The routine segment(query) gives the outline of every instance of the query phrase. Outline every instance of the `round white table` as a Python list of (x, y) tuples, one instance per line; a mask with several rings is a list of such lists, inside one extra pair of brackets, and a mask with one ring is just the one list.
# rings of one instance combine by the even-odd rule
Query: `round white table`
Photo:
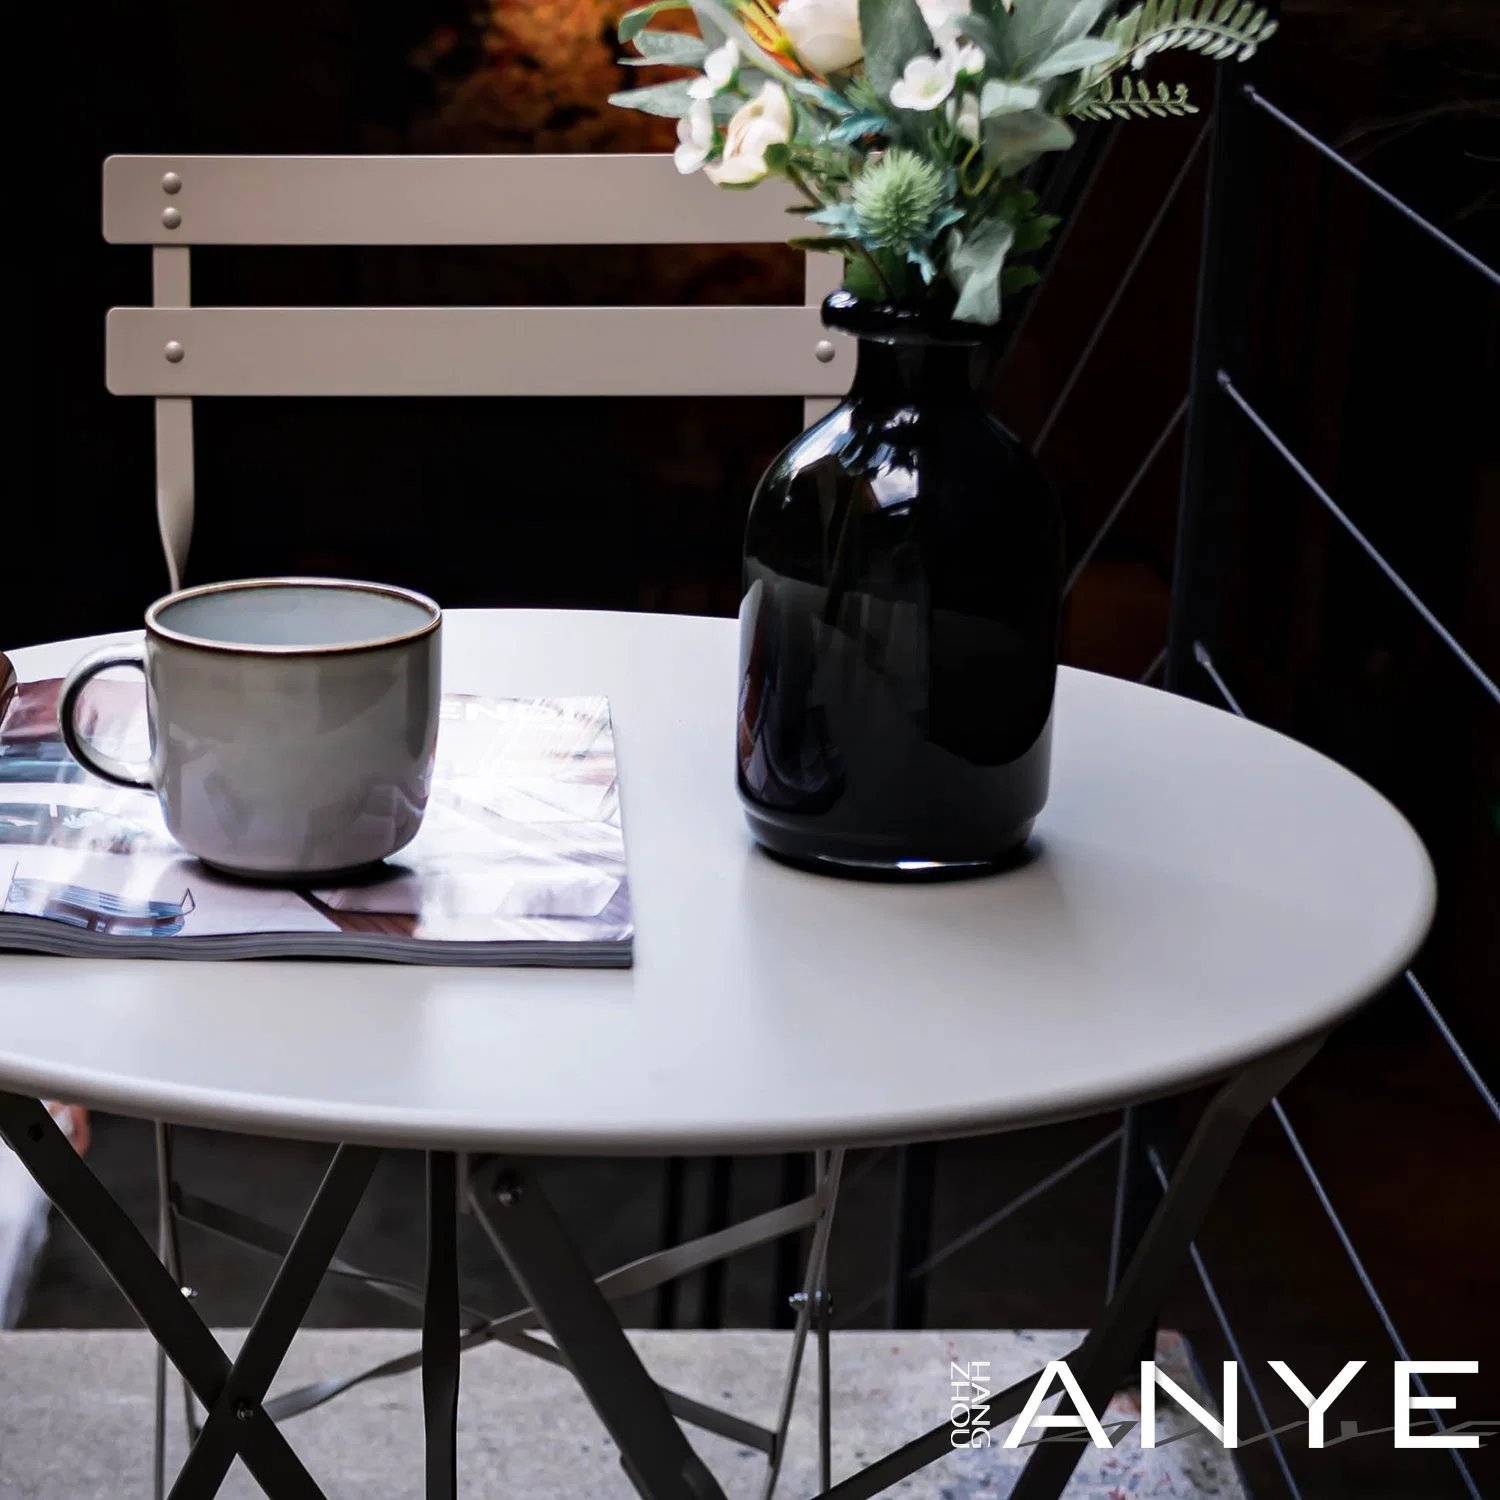
[[(592, 613), (453, 611), (445, 620), (445, 684), (452, 690), (515, 696), (608, 693), (613, 710), (637, 946), (630, 970), (446, 969), (370, 964), (77, 959), (0, 955), (0, 1086), (13, 1100), (0, 1125), (64, 1212), (75, 1218), (82, 1165), (69, 1166), (23, 1102), (54, 1097), (158, 1120), (344, 1142), (324, 1196), (348, 1199), (377, 1146), (423, 1147), (438, 1165), (434, 1225), (452, 1200), (452, 1152), (493, 1152), (483, 1183), (497, 1244), (618, 1440), (641, 1493), (667, 1500), (719, 1495), (652, 1383), (622, 1357), (618, 1325), (558, 1231), (522, 1158), (548, 1153), (677, 1154), (819, 1149), (825, 1170), (812, 1217), (826, 1227), (841, 1147), (1013, 1129), (1134, 1103), (1225, 1078), (1113, 1303), (1079, 1357), (1090, 1397), (1111, 1386), (1141, 1335), (1248, 1122), (1336, 1024), (1401, 972), (1426, 932), (1435, 900), (1431, 864), (1411, 827), (1377, 792), (1329, 760), (1282, 736), (1184, 698), (1067, 668), (1058, 682), (1052, 791), (1024, 867), (974, 881), (906, 886), (837, 880), (777, 864), (754, 847), (737, 806), (732, 769), (737, 627), (729, 620)], [(255, 1381), (219, 1365), (141, 1283), (154, 1329), (212, 1411), (205, 1432), (264, 1465), (284, 1494), (312, 1494), (285, 1464)], [(908, 1447), (906, 1469), (874, 1467), (829, 1494), (870, 1495), (947, 1448), (945, 1426)], [(94, 640), (12, 652), (22, 679), (60, 675)], [(1067, 1445), (1042, 1445), (1015, 1496), (1047, 1495)], [(335, 1200), (306, 1263), (321, 1274), (342, 1230)], [(446, 1495), (442, 1454), (429, 1493)], [(440, 1323), (457, 1304), (437, 1297)]]

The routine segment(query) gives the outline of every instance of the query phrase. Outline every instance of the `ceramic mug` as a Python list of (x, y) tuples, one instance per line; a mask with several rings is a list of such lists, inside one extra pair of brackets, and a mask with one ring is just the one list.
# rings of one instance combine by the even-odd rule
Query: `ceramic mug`
[[(322, 876), (371, 865), (407, 845), (421, 825), (430, 786), (439, 716), (441, 611), (432, 600), (402, 588), (332, 579), (269, 577), (186, 589), (159, 600), (147, 610), (142, 643), (102, 646), (73, 666), (59, 699), (60, 729), (69, 751), (82, 766), (111, 783), (156, 791), (169, 832), (186, 849), (226, 872), (265, 880)], [(78, 725), (80, 693), (94, 675), (116, 666), (136, 666), (146, 677), (151, 744), (149, 763), (129, 765), (86, 743)]]

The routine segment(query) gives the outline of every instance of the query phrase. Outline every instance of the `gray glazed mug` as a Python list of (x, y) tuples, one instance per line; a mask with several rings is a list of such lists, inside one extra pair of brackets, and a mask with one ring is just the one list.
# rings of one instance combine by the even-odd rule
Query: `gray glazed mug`
[[(373, 865), (408, 844), (421, 825), (430, 786), (439, 716), (441, 611), (429, 598), (400, 588), (334, 579), (272, 578), (208, 585), (171, 594), (149, 607), (141, 644), (102, 646), (77, 663), (64, 681), (59, 703), (60, 730), (70, 752), (87, 770), (113, 783), (156, 790), (168, 830), (184, 848), (226, 872), (261, 879), (310, 878)], [(92, 676), (116, 666), (135, 666), (146, 676), (151, 743), (150, 763), (129, 765), (86, 743), (78, 726), (79, 695)]]

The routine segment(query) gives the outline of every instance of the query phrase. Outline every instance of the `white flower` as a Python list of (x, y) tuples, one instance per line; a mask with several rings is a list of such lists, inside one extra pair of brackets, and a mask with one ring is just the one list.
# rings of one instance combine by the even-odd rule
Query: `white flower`
[(739, 47), (732, 38), (706, 56), (703, 62), (703, 76), (693, 81), (688, 90), (690, 97), (696, 100), (708, 100), (733, 85), (739, 66)]
[(769, 145), (789, 142), (792, 132), (792, 112), (787, 93), (778, 83), (768, 81), (757, 96), (740, 108), (728, 124), (721, 161), (705, 166), (705, 175), (717, 185), (731, 187), (748, 186), (767, 176), (765, 154)]
[(975, 93), (970, 92), (965, 94), (960, 103), (950, 98), (947, 105), (948, 118), (954, 125), (959, 135), (971, 142), (978, 142), (981, 134), (981, 119), (979, 98)]
[(920, 10), (934, 39), (940, 43), (955, 41), (957, 36), (954, 23), (960, 18), (969, 14), (970, 10), (969, 0), (918, 0)]
[(674, 163), (679, 172), (686, 175), (696, 171), (703, 166), (714, 144), (715, 131), (710, 104), (705, 100), (697, 100), (693, 104), (688, 115), (679, 119), (677, 132), (679, 143), (674, 152)]
[(901, 78), (891, 87), (890, 102), (899, 109), (929, 111), (938, 107), (952, 92), (955, 81), (955, 65), (950, 57), (917, 56), (908, 62)]
[(819, 73), (832, 73), (847, 70), (863, 58), (858, 0), (784, 0), (779, 11), (780, 24), (800, 60)]
[(956, 75), (961, 79), (970, 79), (979, 77), (983, 73), (986, 63), (986, 58), (982, 49), (975, 44), (956, 41), (943, 44), (941, 48), (941, 54), (953, 62)]

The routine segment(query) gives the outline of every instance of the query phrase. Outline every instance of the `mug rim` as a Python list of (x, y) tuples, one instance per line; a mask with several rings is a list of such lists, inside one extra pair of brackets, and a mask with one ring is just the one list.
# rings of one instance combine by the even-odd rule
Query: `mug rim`
[[(353, 654), (412, 643), (438, 630), (442, 622), (442, 609), (432, 598), (418, 592), (395, 585), (359, 580), (310, 576), (271, 576), (216, 582), (178, 590), (156, 600), (146, 611), (145, 626), (147, 633), (175, 646), (233, 655), (269, 656), (278, 658)], [(398, 598), (431, 612), (427, 623), (391, 635), (356, 641), (325, 644), (262, 644), (211, 640), (177, 631), (161, 622), (160, 613), (169, 607), (188, 599), (241, 590), (284, 588), (288, 587), (334, 589)]]

